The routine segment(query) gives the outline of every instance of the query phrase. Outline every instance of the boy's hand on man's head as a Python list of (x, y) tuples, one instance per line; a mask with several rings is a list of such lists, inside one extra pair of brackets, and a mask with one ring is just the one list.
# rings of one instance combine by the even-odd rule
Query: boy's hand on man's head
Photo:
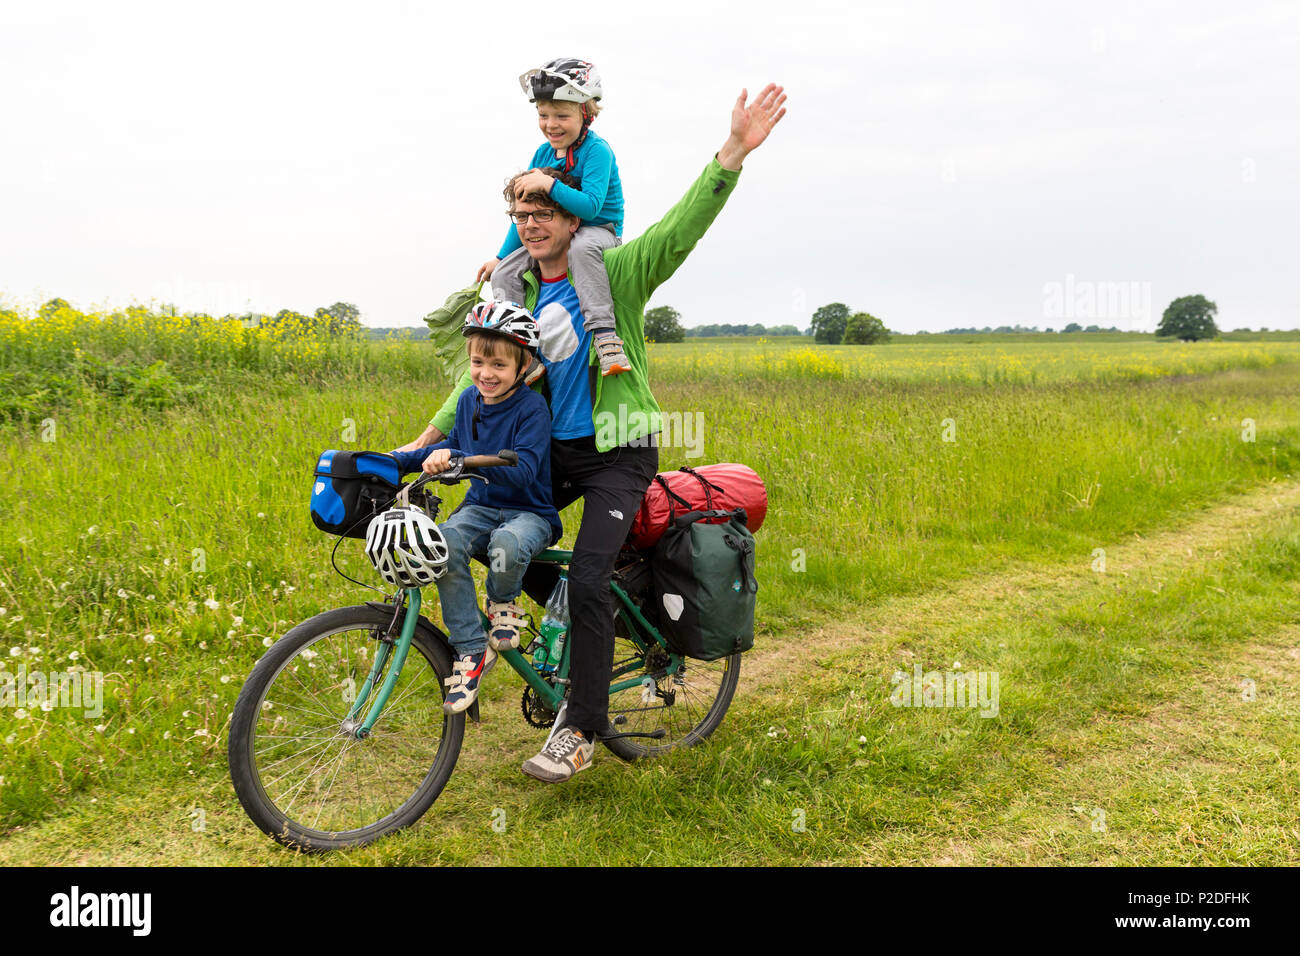
[(476, 275), (475, 281), (480, 283), (489, 280), (495, 269), (501, 260), (494, 257), (481, 265)]
[(422, 470), (425, 474), (434, 475), (441, 473), (449, 469), (450, 465), (451, 449), (436, 449), (427, 456), (422, 465)]
[(768, 84), (750, 104), (746, 104), (748, 94), (746, 89), (742, 91), (733, 108), (729, 137), (717, 156), (722, 167), (732, 170), (738, 170), (746, 155), (763, 143), (772, 129), (786, 113), (784, 88), (775, 84)]
[(516, 201), (522, 201), (530, 193), (540, 192), (549, 195), (553, 184), (556, 180), (535, 169), (533, 169), (522, 175), (516, 182)]

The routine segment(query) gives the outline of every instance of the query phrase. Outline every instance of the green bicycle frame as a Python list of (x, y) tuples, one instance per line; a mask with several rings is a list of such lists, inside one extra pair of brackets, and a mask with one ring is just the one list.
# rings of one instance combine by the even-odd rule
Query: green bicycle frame
[[(418, 621), (422, 596), (419, 588), (407, 588), (405, 592), (408, 603), (399, 638), (390, 643), (380, 641), (371, 668), (347, 716), (347, 720), (356, 720), (374, 691), (375, 697), (365, 718), (354, 732), (359, 739), (368, 736), (390, 697), (406, 660)], [(557, 683), (554, 687), (532, 665), (531, 661), (517, 649), (503, 651), (499, 654), (551, 710), (557, 710), (563, 701), (569, 673), (569, 646), (567, 642), (557, 674)], [(647, 647), (655, 643), (669, 655), (665, 670), (673, 673), (682, 662), (682, 656), (669, 652), (663, 636), (646, 618), (623, 589), (611, 580), (610, 587), (620, 604), (617, 610), (634, 642)], [(569, 565), (573, 551), (546, 549), (533, 558), (538, 564)], [(643, 676), (610, 683), (609, 695), (644, 684), (650, 679)], [(638, 664), (632, 662), (614, 670), (613, 677), (639, 669)], [(391, 657), (392, 666), (380, 684), (380, 679)]]

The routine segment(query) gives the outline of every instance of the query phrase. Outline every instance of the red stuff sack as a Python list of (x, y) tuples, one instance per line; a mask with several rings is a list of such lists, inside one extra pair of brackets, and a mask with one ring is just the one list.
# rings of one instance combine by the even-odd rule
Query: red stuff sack
[[(654, 547), (669, 526), (673, 516), (695, 511), (732, 510), (744, 508), (746, 528), (752, 533), (761, 528), (767, 509), (767, 493), (762, 479), (750, 467), (735, 463), (723, 463), (692, 469), (685, 466), (677, 471), (657, 474), (648, 489), (629, 532), (628, 544), (639, 551)], [(725, 523), (726, 518), (709, 519), (709, 523)]]

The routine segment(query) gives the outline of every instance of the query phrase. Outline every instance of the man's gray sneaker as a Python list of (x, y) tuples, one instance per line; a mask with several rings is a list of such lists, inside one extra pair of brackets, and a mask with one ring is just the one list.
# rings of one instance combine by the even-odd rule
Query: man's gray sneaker
[(595, 746), (579, 731), (565, 727), (552, 737), (537, 756), (525, 762), (522, 767), (524, 773), (542, 781), (552, 783), (563, 782), (591, 764)]

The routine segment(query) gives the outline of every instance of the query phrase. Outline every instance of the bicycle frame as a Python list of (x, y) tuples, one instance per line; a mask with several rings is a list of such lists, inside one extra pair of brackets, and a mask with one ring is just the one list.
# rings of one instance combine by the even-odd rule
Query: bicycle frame
[[(380, 642), (370, 671), (345, 719), (345, 725), (352, 725), (357, 738), (366, 738), (378, 720), (401, 673), (414, 636), (423, 595), (419, 588), (406, 588), (407, 605), (400, 634), (395, 640)], [(499, 652), (500, 656), (529, 685), (548, 708), (557, 712), (564, 699), (564, 690), (568, 682), (570, 644), (566, 642), (555, 685), (551, 684), (518, 649)], [(645, 649), (656, 643), (668, 656), (665, 671), (674, 672), (682, 662), (682, 657), (669, 651), (662, 635), (644, 616), (624, 590), (611, 580), (610, 588), (620, 603), (616, 614), (623, 619), (630, 638)], [(573, 551), (546, 548), (532, 560), (537, 563), (563, 567), (571, 563)], [(649, 678), (642, 677), (611, 683), (609, 695), (644, 684)], [(360, 724), (355, 723), (373, 692), (375, 697)], [(612, 677), (637, 668), (633, 663), (621, 671), (616, 669)], [(383, 672), (391, 659), (392, 665), (385, 677)]]

